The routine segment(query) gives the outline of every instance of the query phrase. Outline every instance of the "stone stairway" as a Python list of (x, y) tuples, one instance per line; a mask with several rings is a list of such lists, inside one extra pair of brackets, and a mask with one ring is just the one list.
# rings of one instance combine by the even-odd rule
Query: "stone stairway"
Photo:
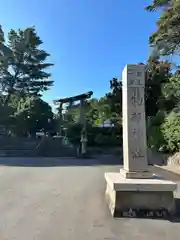
[(38, 156), (49, 157), (75, 157), (76, 155), (76, 149), (73, 147), (69, 145), (63, 145), (61, 140), (60, 139), (46, 138), (40, 145), (38, 149)]
[(25, 157), (29, 156), (29, 157), (38, 155), (37, 154), (37, 150), (36, 147), (38, 144), (40, 140), (36, 139), (21, 138), (11, 137), (1, 137), (0, 140), (0, 156), (3, 157)]
[(7, 137), (1, 137), (0, 140), (0, 157), (38, 157), (36, 156), (43, 157), (72, 157), (76, 156), (76, 149), (70, 146), (63, 145), (60, 139), (46, 138), (42, 139), (30, 138)]

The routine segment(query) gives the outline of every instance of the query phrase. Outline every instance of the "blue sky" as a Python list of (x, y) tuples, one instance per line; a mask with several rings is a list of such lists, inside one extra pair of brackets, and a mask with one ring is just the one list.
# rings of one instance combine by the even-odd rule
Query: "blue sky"
[(99, 97), (105, 94), (109, 89), (109, 80), (114, 77), (121, 77), (121, 72), (126, 63), (136, 63), (146, 61), (149, 54), (148, 37), (156, 28), (157, 13), (148, 13), (143, 8), (152, 1), (148, 0), (144, 1), (140, 0), (30, 0), (1, 0), (0, 17), (0, 23), (3, 27), (6, 33), (12, 28), (16, 29), (35, 25), (37, 31), (44, 43), (42, 47), (51, 54), (50, 61), (55, 64), (50, 70), (54, 84), (50, 91), (44, 94), (44, 99), (51, 103), (53, 99), (71, 96), (92, 90), (94, 93), (94, 97)]

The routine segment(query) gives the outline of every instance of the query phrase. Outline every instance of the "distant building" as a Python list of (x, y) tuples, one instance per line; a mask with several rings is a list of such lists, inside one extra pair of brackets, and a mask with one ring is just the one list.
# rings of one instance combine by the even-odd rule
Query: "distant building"
[(104, 127), (114, 127), (114, 125), (111, 121), (110, 119), (106, 120), (99, 126), (103, 128)]

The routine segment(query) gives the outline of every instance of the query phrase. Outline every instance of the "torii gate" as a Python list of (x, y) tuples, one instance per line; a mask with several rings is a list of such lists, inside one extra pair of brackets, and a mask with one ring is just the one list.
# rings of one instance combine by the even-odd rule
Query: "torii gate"
[(58, 105), (59, 105), (59, 109), (60, 123), (60, 136), (62, 133), (62, 116), (63, 104), (68, 103), (72, 104), (72, 103), (76, 101), (80, 101), (80, 112), (79, 121), (82, 125), (83, 126), (83, 130), (81, 134), (81, 141), (82, 145), (81, 152), (82, 154), (86, 153), (86, 144), (87, 140), (86, 133), (86, 128), (84, 116), (84, 104), (85, 100), (90, 99), (94, 92), (90, 91), (89, 92), (78, 95), (71, 97), (55, 100), (54, 101), (55, 104)]

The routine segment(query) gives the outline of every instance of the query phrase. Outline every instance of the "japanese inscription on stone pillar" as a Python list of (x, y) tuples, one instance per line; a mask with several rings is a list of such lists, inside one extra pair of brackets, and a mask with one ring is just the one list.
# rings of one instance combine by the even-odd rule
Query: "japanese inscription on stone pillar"
[(123, 143), (124, 165), (124, 169), (130, 172), (146, 171), (147, 167), (146, 140), (145, 112), (144, 96), (145, 82), (145, 69), (144, 65), (127, 65), (123, 71)]

